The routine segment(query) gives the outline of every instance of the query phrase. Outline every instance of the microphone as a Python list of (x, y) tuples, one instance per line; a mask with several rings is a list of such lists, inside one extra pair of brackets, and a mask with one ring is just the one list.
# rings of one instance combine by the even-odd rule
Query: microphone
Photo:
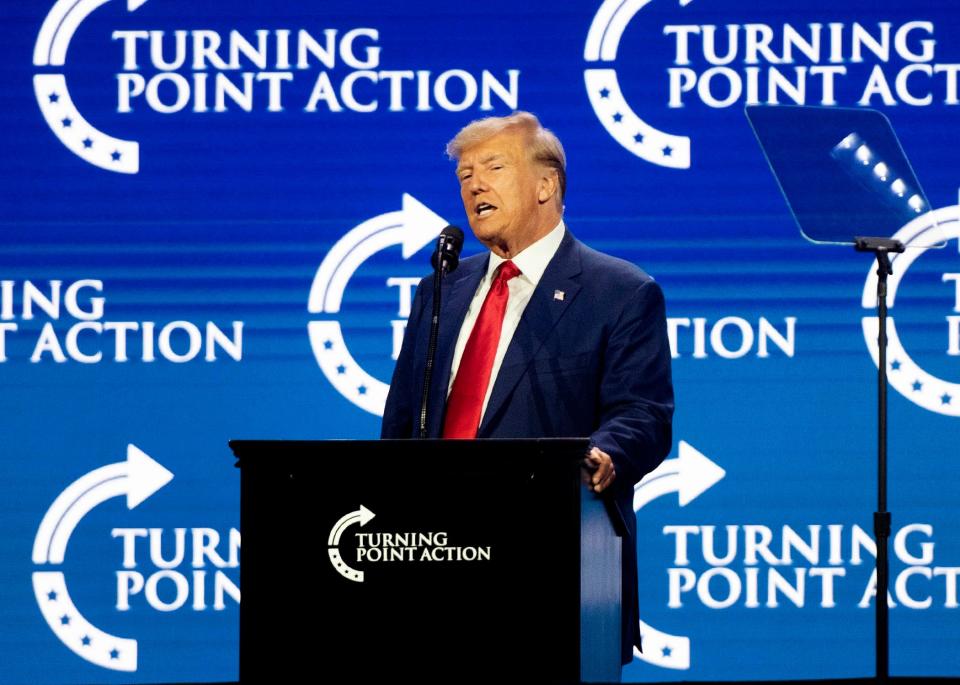
[(462, 249), (464, 240), (464, 233), (458, 226), (449, 225), (440, 232), (436, 248), (431, 258), (431, 263), (434, 269), (444, 275), (452, 272), (458, 267), (460, 253)]

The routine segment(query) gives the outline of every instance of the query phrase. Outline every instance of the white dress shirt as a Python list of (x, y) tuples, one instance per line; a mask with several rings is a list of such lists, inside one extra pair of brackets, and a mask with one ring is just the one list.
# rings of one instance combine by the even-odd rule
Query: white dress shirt
[[(552, 231), (514, 256), (511, 260), (522, 273), (508, 282), (509, 294), (500, 336), (481, 413), (482, 422), (491, 393), (507, 350), (525, 309), (546, 268), (558, 249), (566, 230), (562, 220)], [(467, 311), (456, 342), (448, 391), (448, 397), (456, 377), (465, 347), (491, 285), (495, 270), (506, 260), (491, 252), (486, 273), (481, 281)]]

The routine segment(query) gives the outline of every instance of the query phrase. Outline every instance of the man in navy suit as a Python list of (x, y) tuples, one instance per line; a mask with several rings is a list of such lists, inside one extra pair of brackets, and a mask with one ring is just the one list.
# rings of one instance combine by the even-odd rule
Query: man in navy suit
[[(469, 124), (448, 144), (448, 154), (456, 161), (462, 199), (473, 233), (491, 252), (465, 259), (442, 283), (440, 331), (428, 410), (428, 437), (491, 438), (591, 437), (591, 446), (584, 458), (593, 491), (612, 497), (627, 526), (623, 557), (623, 664), (632, 660), (632, 645), (639, 645), (637, 600), (636, 521), (632, 505), (634, 485), (670, 452), (673, 399), (664, 299), (658, 284), (635, 265), (588, 248), (571, 235), (562, 218), (566, 180), (564, 151), (558, 139), (530, 113), (518, 112), (510, 116), (484, 119)], [(382, 438), (417, 438), (433, 298), (431, 276), (418, 286), (385, 407)]]

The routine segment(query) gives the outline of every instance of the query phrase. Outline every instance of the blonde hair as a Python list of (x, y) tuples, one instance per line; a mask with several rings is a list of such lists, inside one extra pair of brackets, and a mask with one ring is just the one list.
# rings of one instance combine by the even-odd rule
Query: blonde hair
[(559, 204), (564, 201), (566, 186), (566, 161), (564, 149), (556, 135), (551, 131), (543, 127), (537, 117), (530, 112), (518, 111), (508, 116), (500, 117), (489, 117), (473, 121), (459, 131), (446, 147), (446, 153), (451, 160), (458, 161), (464, 149), (488, 139), (512, 127), (518, 127), (527, 134), (528, 150), (532, 161), (556, 170), (558, 176), (559, 194)]

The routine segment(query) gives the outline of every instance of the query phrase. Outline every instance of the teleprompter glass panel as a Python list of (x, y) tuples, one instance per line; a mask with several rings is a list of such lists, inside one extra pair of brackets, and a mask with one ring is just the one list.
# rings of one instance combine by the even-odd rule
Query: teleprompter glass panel
[[(749, 106), (745, 112), (801, 232), (808, 240), (819, 243), (852, 244), (857, 236), (894, 237), (899, 230), (918, 217), (930, 213), (931, 207), (886, 116), (875, 110), (863, 109), (781, 106)], [(913, 237), (910, 247), (943, 246), (937, 240), (932, 221), (929, 240)]]

